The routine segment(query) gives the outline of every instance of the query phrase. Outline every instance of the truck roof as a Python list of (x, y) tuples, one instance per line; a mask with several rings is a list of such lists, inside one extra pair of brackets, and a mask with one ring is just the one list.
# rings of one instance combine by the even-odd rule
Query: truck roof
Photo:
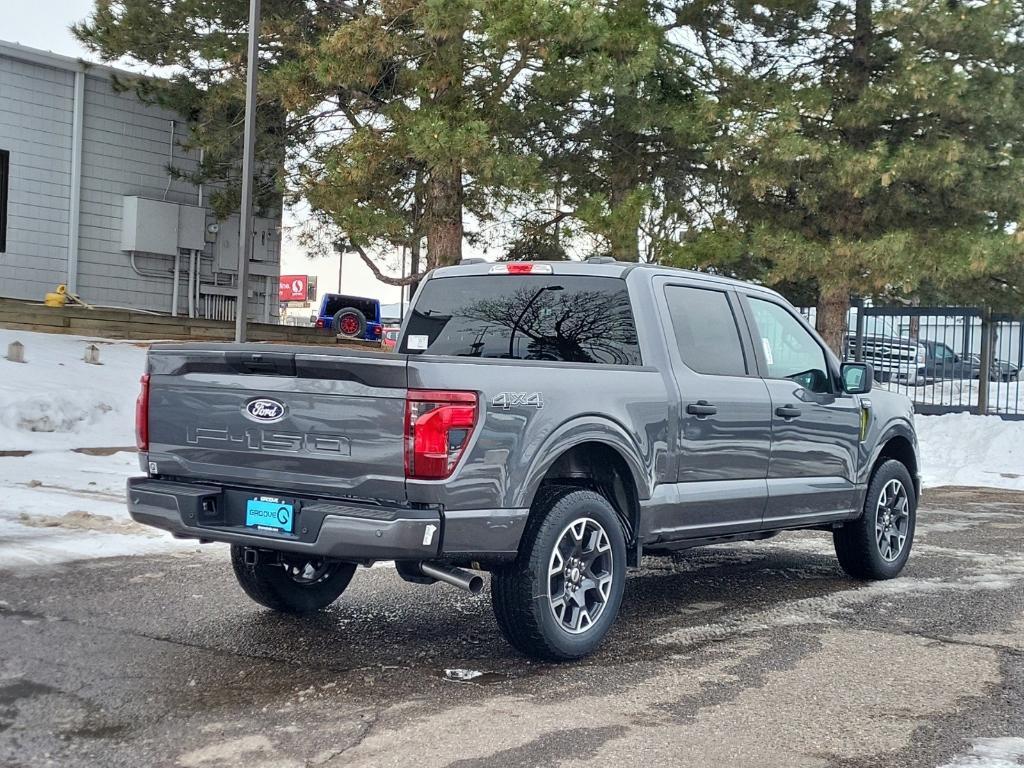
[[(587, 261), (561, 260), (557, 261), (536, 261), (527, 263), (551, 265), (552, 274), (610, 277), (624, 278), (632, 272), (637, 271), (649, 279), (659, 276), (684, 276), (689, 279), (761, 292), (779, 297), (777, 292), (764, 286), (720, 275), (653, 264), (615, 261), (611, 260)], [(511, 262), (489, 262), (482, 260), (470, 259), (457, 265), (435, 268), (428, 277), (480, 276), (490, 274), (494, 265)]]

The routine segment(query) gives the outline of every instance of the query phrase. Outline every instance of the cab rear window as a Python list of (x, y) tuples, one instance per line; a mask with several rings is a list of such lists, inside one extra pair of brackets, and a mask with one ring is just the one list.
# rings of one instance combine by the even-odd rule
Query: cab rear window
[(636, 328), (625, 282), (618, 277), (535, 275), (498, 275), (437, 278), (427, 281), (420, 290), (399, 350), (406, 353), (620, 365), (641, 365)]

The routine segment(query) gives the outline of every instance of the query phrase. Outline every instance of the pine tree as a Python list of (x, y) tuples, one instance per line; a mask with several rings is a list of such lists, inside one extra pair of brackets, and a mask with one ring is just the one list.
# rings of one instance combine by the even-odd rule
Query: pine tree
[(547, 222), (556, 227), (569, 217), (582, 224), (583, 230), (607, 244), (607, 252), (619, 260), (636, 261), (643, 255), (652, 262), (666, 257), (692, 216), (692, 201), (705, 160), (706, 145), (714, 133), (711, 102), (691, 76), (692, 58), (672, 37), (680, 29), (676, 18), (664, 3), (650, 0), (598, 0), (593, 7), (592, 24), (566, 39), (524, 90), (520, 100), (524, 125), (522, 137), (526, 150), (538, 157), (544, 179), (540, 192), (557, 202)]
[(715, 225), (689, 248), (681, 262), (714, 267), (772, 283), (812, 283), (817, 296), (819, 329), (833, 349), (840, 349), (850, 293), (900, 295), (926, 291), (964, 301), (968, 295), (1020, 306), (1024, 280), (1024, 244), (1020, 236), (1024, 206), (1024, 6), (1021, 0), (963, 3), (958, 0), (859, 0), (797, 3), (767, 0), (759, 4), (717, 5), (701, 45), (711, 61), (729, 119), (723, 122), (715, 154), (727, 203)]
[[(385, 276), (370, 256), (374, 248), (410, 247), (415, 254), (426, 240), (426, 268), (460, 261), (464, 237), (463, 210), (485, 220), (507, 190), (522, 188), (534, 172), (535, 161), (519, 151), (508, 151), (505, 122), (516, 117), (510, 100), (562, 37), (587, 26), (586, 3), (544, 0), (264, 0), (260, 92), (263, 131), (259, 143), (261, 159), (276, 169), (279, 189), (310, 204), (315, 219), (344, 233), (345, 246), (358, 251), (380, 278), (393, 284), (412, 281)], [(81, 40), (106, 59), (128, 58), (177, 70), (170, 82), (147, 84), (148, 94), (197, 118), (195, 140), (208, 148), (207, 172), (219, 165), (224, 179), (235, 179), (240, 132), (237, 120), (243, 95), (246, 0), (99, 0), (91, 18), (74, 29)]]

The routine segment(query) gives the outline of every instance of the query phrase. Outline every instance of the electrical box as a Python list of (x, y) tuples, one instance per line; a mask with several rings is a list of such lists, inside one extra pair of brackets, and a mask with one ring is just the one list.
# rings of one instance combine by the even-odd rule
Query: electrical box
[(203, 251), (206, 246), (206, 209), (197, 206), (181, 205), (178, 208), (178, 248), (195, 251)]
[[(239, 242), (239, 215), (231, 215), (220, 223), (215, 246), (215, 269), (220, 272), (235, 272), (238, 268), (240, 251)], [(253, 244), (251, 261), (255, 263), (276, 263), (278, 259), (278, 248), (280, 236), (278, 230), (279, 222), (275, 219), (256, 217), (253, 222)]]
[(236, 272), (239, 264), (239, 215), (232, 215), (219, 222), (219, 228), (214, 248), (215, 258), (215, 272)]
[(252, 261), (277, 261), (277, 242), (278, 236), (276, 220), (256, 217), (253, 224), (254, 234), (252, 253)]
[(206, 210), (200, 207), (133, 196), (123, 197), (121, 249), (125, 251), (164, 255), (175, 255), (182, 249), (193, 251), (203, 251), (206, 246)]
[(148, 199), (140, 197), (131, 196), (123, 198), (122, 229), (121, 249), (127, 251), (166, 255), (174, 255), (178, 253), (179, 215), (179, 205), (175, 203)]

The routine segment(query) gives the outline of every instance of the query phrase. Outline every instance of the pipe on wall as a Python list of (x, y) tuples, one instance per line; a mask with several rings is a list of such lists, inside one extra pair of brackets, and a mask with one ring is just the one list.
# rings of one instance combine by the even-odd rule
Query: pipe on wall
[(79, 229), (81, 206), (81, 189), (85, 83), (85, 72), (80, 68), (74, 74), (74, 88), (72, 126), (71, 171), (69, 199), (68, 249), (67, 250), (67, 276), (66, 281), (68, 290), (74, 293), (78, 290), (77, 284), (79, 252)]
[(178, 312), (179, 294), (180, 251), (174, 255), (172, 301), (171, 315), (176, 317)]
[[(197, 206), (201, 208), (204, 207), (204, 188), (202, 180), (197, 184)], [(205, 148), (201, 147), (199, 155), (199, 173), (202, 174), (202, 167), (205, 157)]]
[(189, 270), (188, 289), (189, 293), (188, 302), (188, 315), (191, 319), (195, 317), (195, 304), (196, 288), (195, 283), (197, 282), (196, 275), (196, 262), (195, 251), (189, 251)]
[(173, 179), (173, 172), (172, 172), (174, 157), (174, 150), (175, 130), (176, 124), (174, 120), (169, 120), (169, 147), (168, 170), (168, 181), (163, 194), (163, 200), (166, 201)]
[(194, 304), (197, 316), (199, 311), (199, 306), (201, 302), (202, 258), (202, 251), (198, 250), (194, 251), (196, 260), (196, 274), (194, 290), (195, 296)]

